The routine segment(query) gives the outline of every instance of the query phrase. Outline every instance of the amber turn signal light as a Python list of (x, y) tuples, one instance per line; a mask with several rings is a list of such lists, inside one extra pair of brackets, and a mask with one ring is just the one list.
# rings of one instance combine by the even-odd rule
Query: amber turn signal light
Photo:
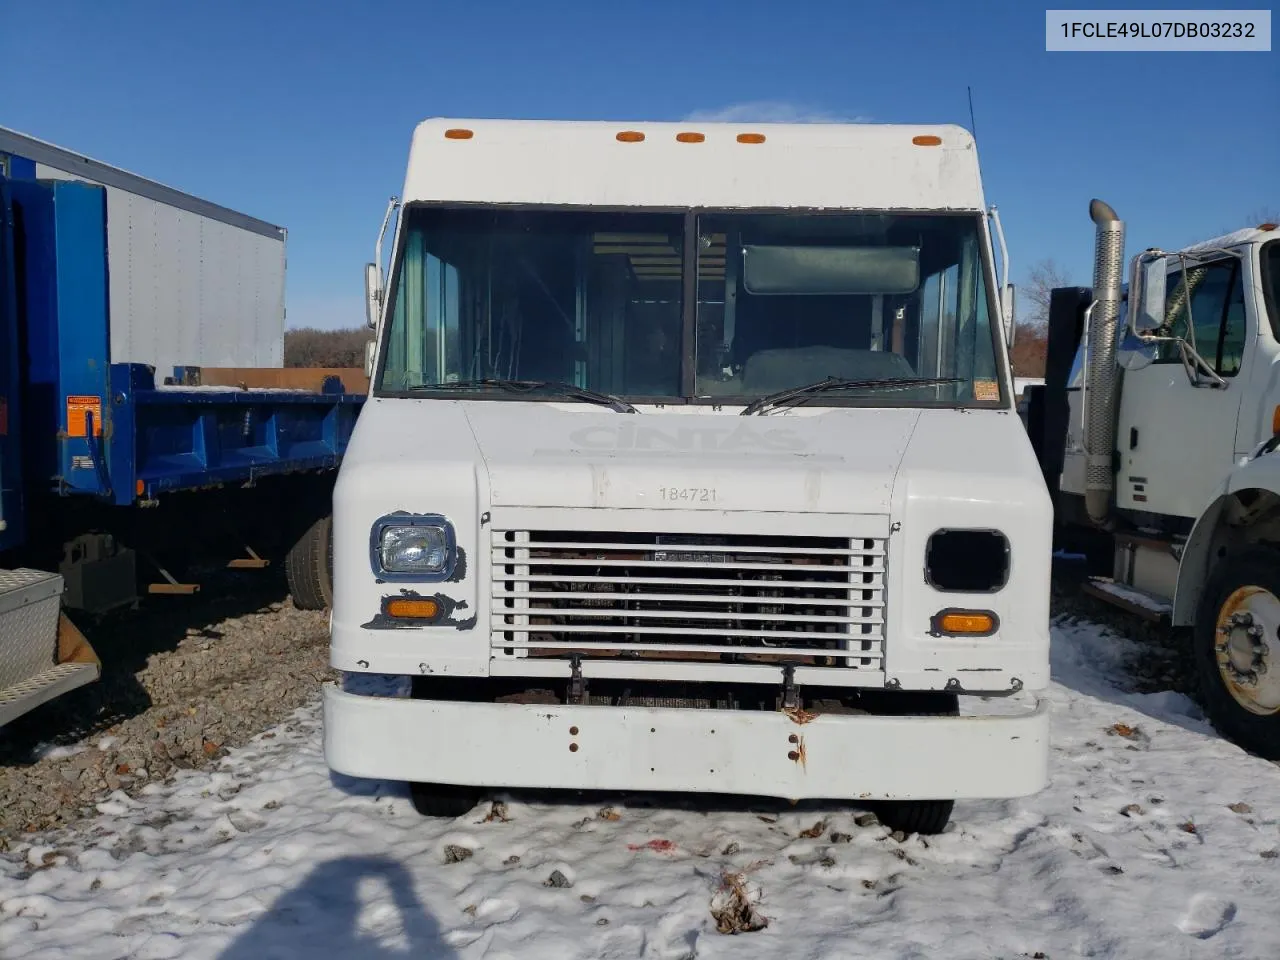
[(952, 610), (940, 611), (933, 619), (933, 631), (934, 635), (953, 636), (989, 636), (996, 631), (998, 624), (995, 614), (989, 611), (969, 610)]
[(439, 603), (432, 599), (406, 598), (399, 598), (387, 601), (384, 608), (386, 615), (393, 618), (402, 619), (430, 620), (436, 617), (440, 609)]

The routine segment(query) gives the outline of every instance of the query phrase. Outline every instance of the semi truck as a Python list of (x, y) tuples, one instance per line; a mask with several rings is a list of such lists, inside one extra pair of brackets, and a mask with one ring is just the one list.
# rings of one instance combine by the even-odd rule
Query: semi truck
[(64, 611), (78, 612), (83, 622), (136, 605), (144, 595), (197, 593), (210, 566), (257, 570), (283, 561), (296, 605), (321, 609), (329, 602), (328, 519), (332, 483), (363, 396), (359, 372), (281, 370), (284, 321), (285, 233), (282, 229), (10, 130), (0, 129), (0, 725), (99, 676), (102, 666), (91, 644)]
[[(933, 833), (947, 825), (956, 799), (1031, 795), (1047, 782), (1048, 592), (1052, 506), (1015, 404), (1006, 348), (1014, 292), (997, 278), (992, 235), (1003, 241), (994, 209), (986, 209), (974, 139), (959, 126), (616, 123), (430, 119), (415, 127), (402, 195), (390, 204), (366, 278), (373, 383), (334, 486), (331, 663), (344, 677), (324, 690), (324, 746), (329, 767), (345, 775), (406, 781), (416, 810), (428, 816), (460, 816), (492, 788), (686, 792), (885, 803), (880, 816), (897, 829)], [(389, 271), (382, 268), (382, 239), (393, 221)], [(363, 675), (398, 677), (400, 696)]]
[(1095, 199), (1089, 209), (1096, 226), (1093, 286), (1052, 291), (1045, 384), (1032, 390), (1028, 422), (1057, 510), (1058, 545), (1090, 560), (1086, 591), (1143, 619), (1171, 626), (1188, 635), (1191, 667), (1207, 717), (1224, 736), (1265, 757), (1280, 760), (1280, 460), (1275, 453), (1280, 444), (1280, 228), (1269, 222), (1171, 251), (1151, 247), (1124, 261), (1125, 224), (1108, 204)]

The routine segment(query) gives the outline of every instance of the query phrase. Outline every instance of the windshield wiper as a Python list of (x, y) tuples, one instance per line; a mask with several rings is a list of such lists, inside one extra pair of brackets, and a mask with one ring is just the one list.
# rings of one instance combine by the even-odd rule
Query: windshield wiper
[(636, 413), (636, 409), (632, 404), (613, 395), (595, 391), (561, 381), (523, 380), (496, 378), (452, 381), (438, 384), (421, 384), (414, 389), (425, 391), (450, 391), (492, 387), (514, 393), (528, 393), (545, 390), (554, 392), (562, 396), (607, 406), (620, 413)]
[(824, 380), (780, 391), (760, 397), (750, 403), (742, 410), (741, 415), (752, 415), (788, 402), (802, 402), (814, 394), (837, 389), (905, 389), (963, 382), (963, 378), (890, 378), (863, 380), (854, 380), (829, 377)]

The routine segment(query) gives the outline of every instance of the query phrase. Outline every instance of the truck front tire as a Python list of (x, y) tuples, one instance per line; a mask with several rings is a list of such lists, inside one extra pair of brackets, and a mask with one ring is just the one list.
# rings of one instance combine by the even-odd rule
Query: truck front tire
[(286, 559), (286, 577), (294, 605), (302, 610), (323, 610), (329, 608), (332, 597), (332, 561), (331, 516), (323, 516), (312, 523), (289, 550)]
[(482, 795), (478, 788), (459, 786), (411, 782), (409, 785), (411, 802), (418, 813), (425, 817), (455, 819), (466, 814), (480, 802)]
[(942, 833), (949, 822), (954, 808), (954, 800), (914, 800), (885, 802), (875, 811), (881, 823), (892, 830), (908, 835), (912, 834), (933, 835)]
[[(877, 804), (873, 809), (881, 823), (892, 830), (908, 834), (934, 835), (942, 833), (950, 820), (954, 806), (954, 800), (911, 800), (907, 801), (887, 801)], [(958, 696), (949, 693), (904, 691), (900, 692), (887, 692), (874, 703), (873, 712), (881, 715), (944, 716), (953, 717), (959, 715)]]
[(1272, 547), (1254, 546), (1222, 559), (1213, 571), (1203, 593), (1193, 634), (1192, 658), (1202, 706), (1214, 727), (1226, 738), (1268, 760), (1280, 760), (1280, 551)]

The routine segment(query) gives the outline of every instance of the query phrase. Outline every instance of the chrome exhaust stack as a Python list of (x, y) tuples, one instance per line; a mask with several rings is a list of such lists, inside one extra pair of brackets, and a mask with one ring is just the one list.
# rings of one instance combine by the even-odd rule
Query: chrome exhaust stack
[(1085, 333), (1086, 339), (1087, 382), (1083, 397), (1086, 427), (1084, 441), (1086, 455), (1085, 500), (1088, 514), (1095, 523), (1104, 523), (1109, 516), (1114, 480), (1114, 458), (1118, 371), (1116, 363), (1117, 327), (1121, 307), (1125, 231), (1124, 224), (1109, 205), (1095, 198), (1090, 205), (1090, 216), (1096, 226), (1095, 259), (1092, 287), (1093, 297)]

